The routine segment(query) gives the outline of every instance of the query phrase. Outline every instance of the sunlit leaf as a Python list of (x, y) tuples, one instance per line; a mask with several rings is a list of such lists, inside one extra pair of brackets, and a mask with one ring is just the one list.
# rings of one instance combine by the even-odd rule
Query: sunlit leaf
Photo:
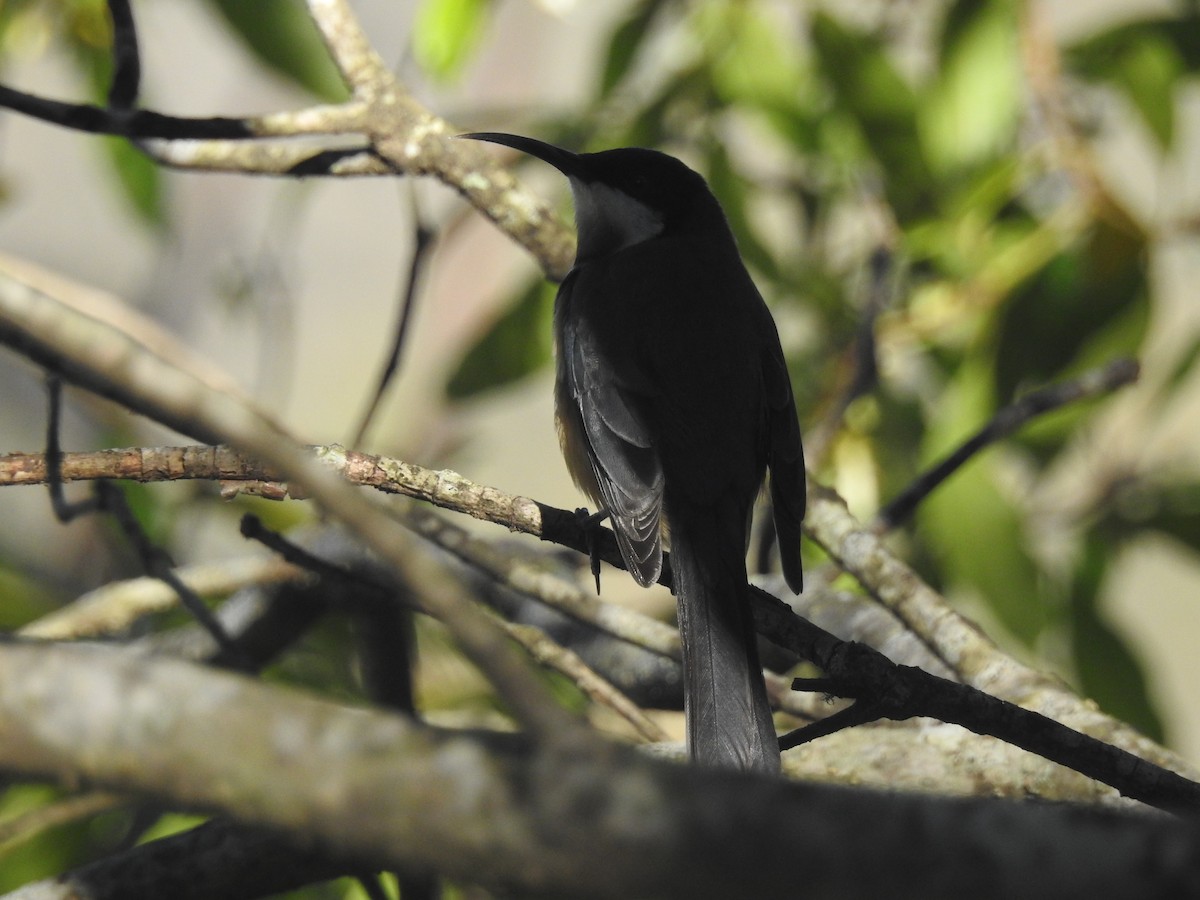
[(165, 214), (161, 168), (125, 139), (104, 139), (103, 146), (124, 190), (124, 194), (140, 217), (148, 224), (161, 227), (165, 222)]
[(943, 174), (991, 160), (1012, 144), (1022, 102), (1015, 6), (1006, 0), (957, 0), (947, 16), (941, 40), (938, 73), (924, 94), (918, 111), (923, 147), (931, 166)]
[(718, 94), (724, 102), (770, 107), (780, 103), (795, 102), (802, 80), (800, 62), (795, 43), (790, 40), (770, 11), (754, 4), (702, 5), (695, 21), (699, 39), (706, 47), (710, 62), (710, 75)]
[(1148, 36), (1127, 48), (1116, 71), (1116, 79), (1163, 150), (1171, 148), (1175, 131), (1175, 84), (1184, 66), (1173, 46), (1167, 41)]
[(462, 400), (491, 389), (507, 385), (535, 371), (551, 359), (551, 321), (552, 305), (550, 301), (553, 287), (539, 281), (531, 285), (467, 352), (447, 383), (446, 392), (451, 399)]
[[(88, 859), (93, 846), (89, 846), (89, 824), (86, 820), (70, 822), (53, 828), (35, 829), (25, 834), (11, 836), (0, 849), (0, 891), (13, 891), (39, 879), (50, 878)], [(31, 814), (62, 798), (63, 792), (54, 787), (32, 784), (16, 784), (7, 788), (0, 796), (0, 814), (7, 823), (23, 814)]]
[(1128, 22), (1095, 35), (1068, 48), (1064, 55), (1073, 72), (1093, 81), (1111, 83), (1126, 95), (1162, 149), (1171, 148), (1175, 133), (1175, 96), (1179, 77), (1186, 72), (1200, 72), (1200, 19), (1195, 10), (1185, 11), (1175, 18), (1156, 18)]
[(424, 0), (419, 10), (412, 35), (413, 51), (418, 62), (426, 72), (439, 79), (448, 80), (459, 74), (483, 35), (490, 6), (489, 0)]
[(1114, 70), (1120, 66), (1123, 55), (1132, 47), (1147, 41), (1169, 45), (1189, 72), (1200, 72), (1200, 14), (1185, 10), (1175, 17), (1147, 18), (1124, 23), (1086, 38), (1064, 49), (1064, 57), (1071, 71), (1086, 78), (1097, 81), (1113, 79)]

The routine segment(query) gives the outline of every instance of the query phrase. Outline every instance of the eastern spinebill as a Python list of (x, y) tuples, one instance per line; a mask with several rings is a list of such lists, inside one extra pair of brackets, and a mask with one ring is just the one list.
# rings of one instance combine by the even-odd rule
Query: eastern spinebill
[(702, 177), (678, 160), (655, 150), (630, 148), (578, 154), (526, 137), (500, 133), (476, 133), (463, 136), (509, 146), (549, 163), (570, 179), (579, 238), (575, 263), (558, 290), (554, 313), (556, 351), (556, 417), (566, 465), (580, 488), (610, 516), (624, 562), (639, 585), (655, 583), (661, 573), (664, 534), (669, 542), (683, 653), (688, 751), (701, 764), (775, 772), (781, 764), (747, 597), (746, 552), (752, 508), (769, 466), (774, 522), (784, 574), (792, 591), (801, 591), (800, 528), (805, 508), (805, 472), (794, 398), (775, 323), (745, 267), (723, 211)]

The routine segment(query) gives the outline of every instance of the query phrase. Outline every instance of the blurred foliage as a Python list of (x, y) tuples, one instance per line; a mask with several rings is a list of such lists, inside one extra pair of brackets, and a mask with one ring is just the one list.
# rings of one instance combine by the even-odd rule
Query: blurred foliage
[(450, 80), (460, 73), (483, 36), (490, 7), (489, 0), (427, 0), (421, 4), (412, 37), (412, 46), (417, 61), (429, 75), (440, 80)]
[[(1180, 150), (1176, 100), (1200, 68), (1200, 26), (1192, 3), (1147, 19), (1132, 0), (1118, 20), (1070, 44), (1054, 45), (1031, 2), (980, 0), (790, 4), (757, 0), (634, 0), (595, 40), (591, 95), (553, 119), (504, 124), (580, 150), (643, 144), (677, 153), (705, 174), (728, 214), (747, 263), (780, 322), (806, 433), (816, 434), (853, 376), (854, 345), (864, 313), (867, 260), (883, 251), (900, 282), (876, 326), (880, 379), (853, 403), (828, 445), (809, 448), (818, 476), (844, 487), (864, 519), (1022, 392), (1140, 349), (1158, 308), (1148, 270), (1168, 233), (1127, 207), (1089, 151), (1097, 132), (1133, 123), (1160, 162)], [(1142, 660), (1105, 615), (1104, 599), (1125, 548), (1152, 535), (1200, 553), (1200, 483), (1195, 476), (1118, 457), (1082, 463), (1107, 402), (1062, 409), (973, 461), (921, 506), (904, 544), (924, 576), (955, 599), (968, 599), (1020, 649), (1048, 657), (1100, 706), (1160, 739), (1165, 729), (1149, 697)], [(553, 285), (523, 282), (450, 371), (444, 391), (451, 402), (481, 402), (549, 364)], [(207, 0), (235, 39), (269, 71), (323, 100), (339, 100), (346, 92), (299, 0)], [(110, 30), (103, 0), (12, 0), (0, 6), (0, 48), (26, 54), (64, 46), (95, 102), (103, 102), (111, 75)], [(482, 0), (421, 0), (411, 37), (414, 63), (439, 88), (469, 74), (471, 63), (489, 47), (497, 4)], [(0, 889), (77, 865), (111, 846), (123, 820), (116, 814), (19, 837), (0, 851)], [(350, 700), (360, 691), (352, 630), (335, 618), (267, 676)], [(492, 698), (435, 625), (418, 629), (423, 658), (422, 700), (443, 708), (480, 707)], [(170, 218), (161, 173), (124, 142), (103, 140), (114, 179), (141, 220), (157, 226)], [(1141, 396), (1146, 416), (1168, 415), (1181, 389), (1195, 385), (1200, 336), (1192, 336), (1174, 358), (1154, 360)], [(60, 592), (1, 560), (0, 592), (6, 627), (16, 627), (61, 600)], [(177, 514), (153, 487), (131, 486), (125, 493), (153, 537), (169, 547), (187, 545)], [(19, 785), (0, 794), (0, 819), (52, 803), (57, 792)], [(1090, 483), (1069, 505), (1053, 504), (1064, 472), (1089, 465)], [(303, 896), (344, 896), (358, 887), (347, 883), (304, 892)], [(290, 523), (295, 508), (262, 503), (267, 512)]]
[[(1157, 248), (1156, 223), (1140, 221), (1108, 183), (1087, 148), (1095, 122), (1077, 117), (1081, 109), (1117, 121), (1129, 108), (1163, 158), (1176, 146), (1175, 98), (1200, 67), (1200, 25), (1190, 12), (1139, 20), (1134, 9), (1117, 24), (1062, 47), (1050, 43), (1033, 7), (1004, 0), (832, 5), (645, 0), (631, 4), (604, 40), (592, 103), (534, 127), (538, 136), (584, 150), (639, 143), (679, 153), (704, 173), (726, 209), (747, 263), (782, 324), (803, 423), (819, 422), (847, 382), (867, 257), (885, 247), (905, 276), (877, 330), (882, 376), (869, 396), (856, 400), (839, 435), (815, 462), (819, 474), (881, 504), (1021, 393), (1138, 351), (1156, 310), (1147, 270)], [(973, 462), (922, 505), (909, 538), (925, 577), (955, 597), (972, 598), (1021, 646), (1047, 654), (1102, 706), (1161, 739), (1164, 731), (1146, 689), (1139, 658), (1101, 613), (1109, 576), (1123, 546), (1156, 531), (1200, 551), (1200, 505), (1185, 502), (1191, 486), (1154, 473), (1155, 512), (1136, 523), (1115, 509), (1121, 492), (1098, 483), (1077, 510), (1055, 522), (1064, 552), (1044, 550), (1045, 508), (1037, 501), (1088, 437), (1105, 403), (1087, 403), (1055, 413)], [(525, 289), (479, 338), (447, 383), (451, 399), (481, 396), (548, 359), (550, 334), (532, 304), (549, 302)], [(1166, 363), (1165, 404), (1195, 371), (1200, 340)], [(1111, 478), (1145, 479), (1134, 460), (1110, 465)]]
[(348, 98), (348, 91), (324, 47), (322, 38), (308, 15), (302, 0), (210, 0), (211, 4), (258, 61), (276, 74), (285, 78), (323, 100), (335, 102)]
[(512, 305), (497, 318), (461, 361), (446, 386), (447, 395), (453, 399), (464, 399), (482, 391), (515, 381), (546, 365), (551, 360), (551, 349), (547, 338), (551, 330), (551, 305), (555, 289), (538, 279), (527, 286)]

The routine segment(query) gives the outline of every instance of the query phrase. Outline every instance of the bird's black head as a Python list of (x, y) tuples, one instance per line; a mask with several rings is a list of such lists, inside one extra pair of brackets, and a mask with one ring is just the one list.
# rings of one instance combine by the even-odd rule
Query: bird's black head
[(506, 145), (546, 161), (569, 178), (575, 202), (579, 238), (578, 261), (598, 257), (662, 235), (712, 232), (728, 233), (727, 223), (718, 203), (702, 177), (679, 160), (658, 151), (639, 148), (625, 148), (579, 154), (527, 137), (498, 133), (472, 133), (463, 137)]

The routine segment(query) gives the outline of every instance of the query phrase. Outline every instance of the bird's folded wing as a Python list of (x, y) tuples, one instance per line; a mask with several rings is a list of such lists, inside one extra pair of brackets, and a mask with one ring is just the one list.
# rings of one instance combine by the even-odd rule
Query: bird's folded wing
[(662, 565), (660, 527), (663, 493), (663, 472), (642, 413), (637, 410), (637, 394), (618, 380), (617, 369), (603, 358), (594, 336), (590, 334), (584, 321), (574, 321), (561, 333), (563, 362), (570, 393), (579, 410), (584, 429), (592, 469), (611, 520), (624, 561), (637, 582), (644, 586), (657, 581)]

